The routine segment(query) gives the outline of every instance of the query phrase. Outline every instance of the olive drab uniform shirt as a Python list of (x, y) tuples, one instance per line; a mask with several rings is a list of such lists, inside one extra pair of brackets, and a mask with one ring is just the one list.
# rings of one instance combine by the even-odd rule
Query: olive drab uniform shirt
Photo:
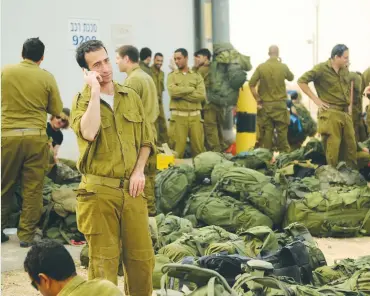
[(54, 115), (59, 115), (63, 107), (62, 102), (56, 81), (52, 74), (40, 68), (36, 63), (29, 60), (25, 60), (16, 65), (5, 66), (1, 73), (2, 98), (1, 102), (2, 112), (1, 129), (17, 129), (28, 128), (45, 130), (47, 122), (47, 113)]
[(86, 112), (91, 96), (91, 88), (86, 85), (81, 93), (78, 94), (74, 99), (71, 112), (71, 126), (77, 136), (80, 155), (77, 165), (78, 170), (83, 174), (89, 174), (106, 177), (117, 178), (129, 178), (135, 166), (141, 147), (146, 146), (154, 148), (154, 142), (152, 132), (150, 126), (145, 119), (144, 110), (141, 100), (135, 91), (131, 89), (114, 82), (114, 112), (109, 104), (101, 100), (100, 106), (101, 118), (101, 126), (94, 141), (90, 142), (83, 138), (80, 128), (82, 116)]
[(285, 80), (292, 81), (294, 77), (293, 73), (289, 69), (287, 65), (280, 62), (279, 58), (270, 58), (264, 63), (258, 66), (251, 78), (249, 82), (249, 86), (255, 87), (259, 81), (258, 92), (262, 102), (267, 102), (286, 101), (286, 89)]
[(196, 73), (189, 69), (188, 73), (184, 73), (178, 69), (168, 74), (167, 85), (168, 91), (170, 95), (171, 99), (170, 104), (170, 110), (185, 111), (195, 111), (202, 110), (202, 104), (205, 100), (206, 95), (204, 81), (200, 74)]
[(350, 80), (353, 81), (353, 86), (354, 84), (353, 91), (353, 110), (356, 110), (360, 115), (362, 112), (362, 88), (363, 90), (362, 83), (362, 76), (355, 72), (351, 72), (349, 73), (350, 77)]
[(204, 81), (205, 86), (206, 90), (210, 85), (209, 68), (209, 64), (206, 64), (199, 67), (196, 72), (200, 74), (202, 77)]
[(324, 102), (333, 105), (341, 107), (347, 107), (350, 103), (350, 81), (349, 72), (347, 68), (341, 68), (338, 73), (334, 70), (331, 64), (330, 58), (327, 62), (324, 62), (317, 65), (311, 70), (302, 75), (299, 79), (297, 83), (303, 83), (308, 84), (309, 82), (313, 82), (317, 92), (318, 97)]
[(152, 75), (150, 66), (149, 66), (142, 61), (140, 61), (139, 64), (140, 68), (149, 75), (151, 76)]
[(165, 89), (164, 86), (164, 72), (161, 70), (157, 70), (157, 68), (153, 65), (151, 68), (152, 77), (156, 87), (158, 98), (158, 100), (162, 101), (162, 96)]
[(131, 71), (127, 73), (128, 75), (125, 81), (124, 80), (124, 85), (134, 89), (142, 100), (147, 121), (151, 124), (155, 122), (158, 117), (159, 113), (159, 108), (157, 94), (157, 90), (153, 80), (151, 76), (146, 73), (137, 65)]
[(86, 281), (80, 276), (76, 276), (71, 280), (70, 280), (58, 294), (58, 296), (123, 296), (123, 294), (118, 287), (111, 282), (107, 280), (101, 279), (97, 279)]

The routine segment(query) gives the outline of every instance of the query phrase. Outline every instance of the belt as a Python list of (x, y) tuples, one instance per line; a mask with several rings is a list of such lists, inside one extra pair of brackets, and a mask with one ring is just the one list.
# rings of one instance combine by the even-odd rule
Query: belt
[(348, 112), (349, 110), (348, 106), (343, 106), (331, 105), (330, 104), (329, 109), (332, 109), (344, 112)]
[(173, 115), (182, 116), (194, 116), (202, 114), (200, 110), (194, 111), (180, 111), (175, 110), (171, 111), (172, 116)]
[(34, 136), (38, 135), (41, 136), (46, 135), (46, 130), (44, 129), (12, 129), (10, 130), (3, 130), (1, 134), (2, 137), (15, 136), (30, 136), (34, 135)]
[(101, 185), (110, 187), (115, 188), (123, 188), (128, 189), (129, 187), (129, 183), (127, 179), (121, 178), (115, 178), (105, 177), (88, 174), (84, 175), (82, 175), (82, 182), (89, 184)]

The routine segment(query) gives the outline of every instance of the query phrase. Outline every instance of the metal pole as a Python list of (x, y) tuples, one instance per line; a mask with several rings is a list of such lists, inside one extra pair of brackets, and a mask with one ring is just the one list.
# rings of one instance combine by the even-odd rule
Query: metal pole
[[(229, 12), (229, 0), (212, 0), (212, 31), (213, 43), (223, 43), (230, 42), (230, 35)], [(233, 130), (233, 116), (232, 109), (228, 108), (225, 112), (225, 117), (223, 125), (223, 131), (225, 142), (230, 143), (234, 142), (235, 136)]]
[(230, 36), (229, 32), (230, 28), (229, 21), (229, 0), (212, 0), (212, 10), (213, 24), (212, 28), (213, 34), (213, 42), (215, 43), (226, 42), (230, 42)]

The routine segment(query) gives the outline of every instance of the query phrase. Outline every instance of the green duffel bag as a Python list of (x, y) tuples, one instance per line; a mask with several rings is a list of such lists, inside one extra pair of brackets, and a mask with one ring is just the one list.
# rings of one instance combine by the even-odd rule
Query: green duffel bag
[(242, 167), (228, 167), (222, 176), (220, 180), (218, 180), (218, 185), (219, 183), (218, 189), (229, 193), (238, 195), (242, 192), (248, 192), (256, 188), (255, 186), (258, 184), (267, 183), (270, 181), (270, 178), (261, 173), (254, 170)]
[(157, 222), (158, 234), (158, 247), (162, 247), (171, 243), (175, 241), (181, 237), (185, 233), (191, 233), (193, 230), (192, 222), (186, 219), (182, 218), (172, 215), (168, 214), (159, 220), (159, 216), (165, 214), (161, 214), (156, 217)]
[[(287, 203), (286, 193), (276, 186), (271, 183), (259, 183), (250, 188), (249, 192), (244, 192), (241, 196), (241, 201), (246, 202), (250, 204), (258, 210), (270, 218), (273, 222), (275, 226), (279, 227), (284, 217), (285, 212)], [(259, 225), (265, 225), (264, 223)]]
[(193, 257), (197, 257), (205, 255), (205, 252), (212, 243), (222, 243), (224, 242), (240, 240), (236, 234), (231, 233), (220, 227), (212, 225), (196, 229), (191, 233), (187, 234), (183, 234), (181, 238), (170, 244), (165, 246), (158, 251), (159, 254), (163, 254), (167, 256), (174, 262), (179, 262), (185, 257), (189, 256)]
[(370, 267), (370, 256), (363, 256), (357, 259), (344, 259), (337, 262), (332, 266), (323, 266), (318, 268), (313, 271), (313, 282), (315, 286), (321, 286), (329, 284), (333, 282), (341, 279), (345, 279), (351, 277), (355, 272), (367, 267)]
[(211, 178), (211, 174), (213, 170), (216, 165), (227, 161), (227, 159), (220, 153), (208, 151), (200, 154), (195, 157), (193, 161), (194, 165), (194, 169), (197, 181), (201, 181), (207, 178)]
[(265, 225), (271, 227), (273, 224), (270, 218), (260, 212), (256, 209), (232, 198), (233, 197), (223, 196), (221, 197), (211, 197), (200, 205), (197, 210), (196, 215), (197, 220), (202, 221), (206, 224), (219, 226), (230, 232), (236, 232), (241, 229), (248, 229), (248, 228), (260, 225)]
[(287, 197), (291, 199), (299, 199), (297, 200), (304, 198), (307, 194), (312, 192), (319, 191), (320, 189), (320, 182), (317, 178), (313, 177), (306, 177), (302, 179), (294, 179), (290, 181), (288, 186), (287, 193)]
[(207, 202), (210, 197), (216, 195), (216, 193), (206, 192), (202, 192), (195, 194), (191, 195), (189, 199), (187, 200), (183, 214), (183, 216), (190, 215), (196, 215), (198, 209), (203, 203)]
[(156, 256), (155, 254), (155, 264), (152, 277), (153, 287), (153, 289), (160, 289), (161, 287), (161, 279), (163, 275), (162, 269), (164, 265), (171, 263), (174, 263), (165, 255), (161, 254), (157, 254)]
[(361, 188), (341, 187), (331, 187), (326, 191), (309, 193), (301, 200), (294, 200), (290, 203), (285, 217), (284, 224), (286, 226), (294, 222), (298, 222), (304, 224), (308, 229), (312, 235), (322, 237), (352, 237), (360, 235), (370, 235), (370, 189), (366, 187)]
[(333, 285), (332, 287), (336, 289), (340, 289), (352, 291), (357, 293), (361, 293), (363, 295), (370, 295), (370, 267), (366, 267), (356, 272), (348, 279), (343, 282), (344, 283)]
[(161, 281), (161, 291), (156, 291), (157, 295), (165, 296), (180, 295), (184, 295), (181, 292), (174, 290), (175, 287), (171, 285), (171, 282), (170, 278), (178, 279), (187, 286), (192, 287), (195, 283), (195, 288), (185, 295), (194, 296), (237, 296), (238, 294), (231, 289), (224, 277), (215, 271), (187, 264), (167, 264), (162, 267), (162, 271), (163, 275)]
[(239, 165), (231, 161), (227, 161), (220, 164), (217, 164), (214, 168), (211, 175), (211, 183), (215, 186), (222, 177), (230, 168), (234, 167), (238, 167)]
[(322, 166), (317, 169), (315, 173), (316, 178), (320, 180), (321, 183), (335, 184), (342, 185), (351, 186), (355, 185), (360, 186), (365, 186), (367, 183), (363, 176), (359, 172), (348, 167), (345, 162), (340, 162), (336, 168), (329, 165)]
[(84, 241), (85, 239), (83, 234), (78, 231), (76, 218), (76, 214), (71, 214), (65, 218), (60, 218), (56, 220), (57, 221), (49, 225), (43, 229), (47, 238), (57, 241), (63, 244), (72, 244), (70, 240), (80, 241)]
[(245, 251), (245, 242), (242, 240), (237, 240), (233, 241), (223, 242), (218, 243), (214, 243), (210, 244), (208, 248), (205, 251), (205, 255), (217, 254), (221, 253), (232, 254), (238, 254), (242, 256), (247, 256), (246, 252)]
[[(282, 190), (281, 190), (276, 186), (271, 183), (271, 178), (266, 176), (263, 174), (254, 170), (242, 167), (231, 167), (224, 173), (219, 181), (218, 180), (217, 190), (228, 193), (235, 197), (247, 202), (271, 219), (275, 225), (280, 225), (283, 218), (286, 206), (286, 197)], [(261, 225), (265, 225), (270, 226), (267, 224), (258, 224)]]
[(173, 211), (176, 215), (179, 210), (179, 205), (182, 201), (186, 199), (192, 187), (195, 177), (194, 169), (190, 166), (185, 164), (181, 164), (169, 168), (163, 171), (156, 175), (155, 184), (155, 194), (157, 202), (157, 211), (162, 212), (166, 214)]
[(270, 166), (271, 161), (273, 157), (273, 156), (272, 152), (267, 149), (263, 148), (258, 148), (254, 150), (249, 152), (242, 153), (233, 157), (231, 160), (232, 161), (244, 167), (256, 170), (263, 169), (265, 169)]
[(252, 258), (257, 258), (260, 254), (260, 256), (264, 256), (270, 254), (276, 253), (280, 248), (277, 237), (270, 227), (266, 226), (256, 226), (239, 233), (239, 236), (243, 238), (245, 242), (245, 247), (246, 255)]
[(244, 273), (237, 277), (237, 280), (232, 289), (236, 291), (238, 295), (247, 296), (322, 296), (354, 296), (359, 295), (354, 292), (340, 288), (328, 287), (316, 288), (310, 285), (301, 285), (287, 278), (280, 278), (269, 275), (261, 276), (252, 275), (248, 273)]

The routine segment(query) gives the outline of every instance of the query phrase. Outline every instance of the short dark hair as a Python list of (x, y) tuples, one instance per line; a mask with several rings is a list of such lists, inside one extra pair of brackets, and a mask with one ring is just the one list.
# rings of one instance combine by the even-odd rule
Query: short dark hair
[(28, 59), (33, 61), (35, 62), (39, 62), (43, 56), (44, 55), (45, 47), (44, 43), (37, 37), (38, 38), (30, 38), (25, 41), (23, 45), (22, 52), (22, 56), (24, 59)]
[(115, 51), (122, 57), (128, 56), (131, 61), (135, 63), (137, 63), (139, 60), (139, 52), (137, 48), (133, 46), (129, 45), (125, 45), (120, 47)]
[(178, 52), (182, 54), (184, 57), (188, 57), (188, 51), (187, 50), (183, 48), (178, 48), (180, 49), (175, 50), (175, 53), (179, 53)]
[(292, 91), (290, 95), (291, 99), (293, 100), (297, 100), (299, 96), (297, 91)]
[(100, 50), (102, 47), (107, 53), (107, 51), (102, 41), (98, 40), (89, 40), (79, 45), (79, 46), (76, 51), (76, 60), (80, 67), (88, 69), (88, 66), (85, 58), (85, 54), (90, 52), (94, 52)]
[(141, 49), (140, 52), (140, 60), (142, 61), (152, 56), (152, 51), (147, 47), (145, 47)]
[(342, 44), (336, 44), (338, 45), (334, 46), (331, 52), (331, 58), (333, 59), (335, 56), (342, 57), (345, 51), (347, 51), (349, 49), (346, 45)]
[(27, 254), (26, 258), (24, 262), (24, 267), (25, 271), (29, 274), (32, 279), (38, 283), (40, 283), (40, 279), (39, 274), (42, 273), (53, 279), (57, 281), (63, 281), (73, 276), (77, 276), (75, 265), (71, 255), (63, 245), (55, 241), (51, 240), (42, 240), (31, 247)]
[(154, 58), (156, 58), (158, 56), (163, 57), (163, 54), (159, 52), (155, 54)]
[(212, 55), (210, 51), (210, 50), (207, 49), (207, 48), (203, 48), (201, 49), (196, 52), (197, 56), (200, 55), (205, 56), (209, 59), (207, 60), (211, 60)]
[(195, 57), (199, 56), (198, 55), (198, 51), (195, 51), (193, 55)]

